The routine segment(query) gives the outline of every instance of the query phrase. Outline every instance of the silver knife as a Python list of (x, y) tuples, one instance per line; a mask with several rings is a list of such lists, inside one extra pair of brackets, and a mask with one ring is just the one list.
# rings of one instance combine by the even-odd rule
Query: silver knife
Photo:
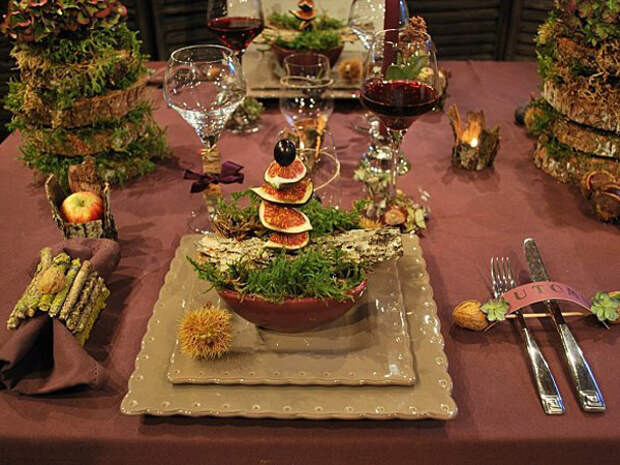
[[(578, 395), (578, 399), (582, 409), (587, 412), (603, 412), (606, 408), (605, 402), (591, 369), (580, 347), (568, 327), (557, 302), (552, 300), (548, 300), (543, 303), (551, 315), (560, 336), (572, 379)], [(526, 238), (523, 245), (530, 274), (533, 281), (550, 281), (549, 275), (544, 265), (535, 241), (531, 238)]]

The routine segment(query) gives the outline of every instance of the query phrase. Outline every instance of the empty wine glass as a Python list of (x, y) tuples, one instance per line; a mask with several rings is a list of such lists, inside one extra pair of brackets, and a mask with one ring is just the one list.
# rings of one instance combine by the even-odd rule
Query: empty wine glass
[(288, 128), (281, 130), (276, 137), (276, 143), (284, 138), (294, 142), (296, 149), (296, 154), (304, 163), (308, 171), (308, 175), (314, 186), (314, 193), (323, 205), (329, 206), (340, 207), (342, 198), (341, 171), (340, 162), (337, 155), (335, 140), (332, 134), (325, 128), (317, 128), (313, 126), (307, 126), (294, 129)]
[(321, 121), (324, 126), (334, 109), (333, 97), (329, 94), (329, 89), (333, 81), (328, 57), (319, 53), (309, 52), (290, 54), (283, 61), (284, 75), (281, 79), (283, 93), (279, 100), (280, 110), (288, 124), (292, 127), (296, 127), (299, 121)]
[[(217, 142), (227, 120), (243, 100), (245, 93), (245, 86), (239, 62), (230, 49), (217, 45), (197, 45), (174, 50), (168, 61), (164, 81), (164, 98), (168, 105), (179, 113), (193, 128), (204, 146), (204, 152), (213, 154), (217, 149)], [(197, 232), (204, 232), (208, 227), (210, 220), (208, 213), (203, 206), (202, 210), (192, 212), (190, 220), (190, 228)]]
[[(348, 25), (363, 45), (365, 53), (370, 49), (375, 33), (384, 29), (385, 11), (385, 0), (354, 0), (350, 7), (348, 21)], [(353, 128), (358, 131), (365, 133), (370, 133), (372, 120), (376, 120), (372, 113), (367, 111), (362, 115), (357, 117), (353, 122)], [(398, 23), (397, 28), (401, 28), (405, 26), (409, 19), (409, 13), (405, 0), (399, 0), (398, 5)]]
[(440, 97), (440, 84), (434, 45), (429, 34), (418, 32), (414, 37), (407, 30), (389, 29), (377, 33), (368, 54), (364, 69), (364, 81), (361, 89), (360, 98), (363, 105), (377, 116), (388, 130), (391, 150), (382, 160), (378, 160), (383, 170), (389, 174), (385, 190), (381, 194), (385, 199), (385, 205), (389, 205), (394, 196), (397, 171), (396, 164), (402, 140), (408, 128), (419, 116), (433, 109)]

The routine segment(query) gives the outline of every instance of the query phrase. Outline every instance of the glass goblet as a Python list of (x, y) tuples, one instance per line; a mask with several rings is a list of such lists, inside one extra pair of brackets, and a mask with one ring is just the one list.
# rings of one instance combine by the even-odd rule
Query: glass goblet
[(314, 193), (323, 205), (329, 206), (340, 207), (342, 195), (340, 164), (337, 154), (334, 136), (326, 128), (317, 128), (312, 125), (299, 126), (295, 129), (287, 128), (280, 131), (276, 137), (276, 143), (284, 138), (290, 140), (295, 144), (297, 155), (304, 163), (308, 171), (308, 176), (314, 185)]
[(328, 58), (324, 55), (312, 52), (290, 54), (283, 61), (284, 75), (281, 80), (283, 94), (279, 100), (280, 110), (286, 121), (291, 127), (295, 128), (299, 121), (316, 121), (325, 126), (334, 108), (334, 102), (329, 90), (333, 80), (331, 76), (331, 69)]
[(397, 162), (403, 137), (408, 129), (419, 116), (433, 109), (440, 97), (440, 87), (435, 50), (430, 36), (424, 32), (413, 37), (404, 30), (390, 29), (377, 33), (367, 56), (364, 71), (364, 80), (360, 94), (361, 103), (379, 118), (388, 131), (391, 154), (381, 161), (382, 168), (388, 175), (383, 194), (386, 206), (390, 205), (394, 197), (397, 171)]
[[(384, 29), (385, 11), (385, 0), (354, 0), (351, 4), (347, 23), (351, 30), (361, 42), (365, 53), (370, 49), (375, 33)], [(373, 120), (376, 120), (372, 113), (367, 111), (363, 115), (357, 116), (353, 122), (353, 128), (357, 131), (364, 133), (370, 133)], [(405, 0), (399, 0), (398, 11), (398, 27), (399, 29), (405, 26), (409, 19), (409, 14), (406, 2)]]
[[(182, 48), (174, 51), (168, 60), (163, 87), (165, 100), (169, 106), (178, 112), (195, 131), (204, 146), (203, 151), (203, 162), (207, 156), (218, 161), (217, 142), (227, 120), (243, 100), (246, 91), (240, 64), (230, 49), (217, 45), (199, 45)], [(210, 222), (210, 216), (203, 206), (201, 210), (192, 212), (189, 222), (190, 228), (196, 232), (205, 232)]]
[[(209, 30), (216, 34), (222, 44), (234, 51), (241, 64), (242, 57), (249, 45), (262, 31), (264, 27), (264, 21), (261, 0), (209, 0), (207, 8), (207, 26)], [(261, 128), (258, 120), (250, 121), (243, 104), (234, 114), (227, 126), (232, 132), (246, 134), (257, 132)]]

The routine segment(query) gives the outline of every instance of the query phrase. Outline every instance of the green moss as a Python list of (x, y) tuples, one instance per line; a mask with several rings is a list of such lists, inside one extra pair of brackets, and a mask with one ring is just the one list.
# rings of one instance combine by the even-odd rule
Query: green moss
[(114, 27), (93, 30), (87, 35), (80, 39), (73, 37), (54, 36), (49, 42), (44, 44), (32, 43), (20, 43), (15, 49), (31, 55), (44, 57), (56, 64), (76, 64), (91, 61), (109, 51), (126, 50), (137, 56), (144, 58), (140, 51), (141, 42), (137, 37), (138, 33), (130, 30), (125, 23), (120, 23)]
[(558, 114), (544, 99), (540, 98), (531, 102), (530, 106), (536, 110), (531, 113), (531, 118), (528, 118), (527, 124), (527, 128), (530, 133), (536, 135), (550, 131), (554, 122), (558, 118)]
[(331, 30), (320, 31), (309, 31), (301, 33), (291, 40), (286, 40), (280, 37), (276, 41), (277, 45), (284, 48), (298, 50), (304, 50), (323, 51), (338, 47), (342, 45), (342, 40), (339, 32)]
[[(38, 44), (19, 43), (12, 52), (21, 70), (21, 82), (46, 105), (56, 109), (68, 109), (78, 98), (101, 96), (112, 90), (130, 88), (146, 71), (143, 62), (145, 58), (140, 51), (140, 43), (135, 32), (130, 31), (124, 23), (114, 28), (93, 31), (91, 35), (80, 40), (72, 40), (65, 38), (55, 38), (49, 48)], [(11, 111), (15, 111), (17, 105), (11, 105)]]
[(22, 83), (11, 78), (8, 82), (9, 89), (4, 99), (4, 108), (14, 113), (18, 112), (22, 107), (24, 102), (25, 94), (25, 85)]
[(201, 278), (210, 281), (215, 288), (235, 290), (244, 295), (257, 295), (276, 303), (292, 297), (309, 297), (323, 299), (332, 298), (338, 300), (345, 300), (352, 297), (346, 293), (361, 283), (366, 277), (366, 270), (351, 260), (346, 253), (335, 247), (326, 251), (308, 247), (295, 256), (288, 255), (283, 251), (264, 267), (259, 267), (245, 259), (239, 260), (224, 271), (219, 271), (213, 264), (198, 264), (188, 257)]
[(341, 232), (360, 228), (360, 217), (358, 211), (347, 211), (332, 207), (325, 207), (316, 199), (312, 199), (299, 209), (308, 216), (313, 228), (310, 235), (316, 237), (336, 232)]
[[(290, 13), (281, 13), (274, 11), (269, 15), (268, 20), (271, 24), (279, 28), (298, 30), (300, 29), (301, 21)], [(312, 22), (312, 26), (315, 31), (333, 30), (342, 28), (346, 25), (341, 21), (335, 18), (329, 17), (326, 13), (322, 13)]]
[[(168, 155), (168, 151), (165, 134), (156, 124), (146, 126), (144, 135), (128, 145), (122, 150), (112, 150), (95, 155), (98, 175), (104, 180), (114, 184), (122, 184), (133, 178), (146, 174), (154, 169), (156, 161), (164, 158)], [(51, 155), (41, 151), (39, 147), (33, 144), (26, 144), (21, 147), (22, 153), (21, 159), (27, 167), (38, 170), (45, 175), (55, 174), (62, 186), (66, 182), (69, 165), (81, 163), (84, 158), (80, 156), (70, 157)]]

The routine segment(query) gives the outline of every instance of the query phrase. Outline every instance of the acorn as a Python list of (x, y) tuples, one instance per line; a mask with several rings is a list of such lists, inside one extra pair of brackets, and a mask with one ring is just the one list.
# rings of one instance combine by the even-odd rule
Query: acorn
[(219, 358), (225, 353), (230, 350), (232, 343), (232, 327), (230, 319), (230, 314), (225, 310), (208, 305), (204, 307), (187, 312), (183, 317), (180, 323), (178, 331), (178, 337), (180, 344), (181, 351), (189, 357), (197, 359), (203, 359), (208, 358), (212, 359)]
[(289, 139), (280, 139), (276, 144), (274, 148), (274, 157), (276, 162), (280, 165), (285, 167), (291, 164), (295, 160), (296, 154), (296, 147), (293, 141)]

